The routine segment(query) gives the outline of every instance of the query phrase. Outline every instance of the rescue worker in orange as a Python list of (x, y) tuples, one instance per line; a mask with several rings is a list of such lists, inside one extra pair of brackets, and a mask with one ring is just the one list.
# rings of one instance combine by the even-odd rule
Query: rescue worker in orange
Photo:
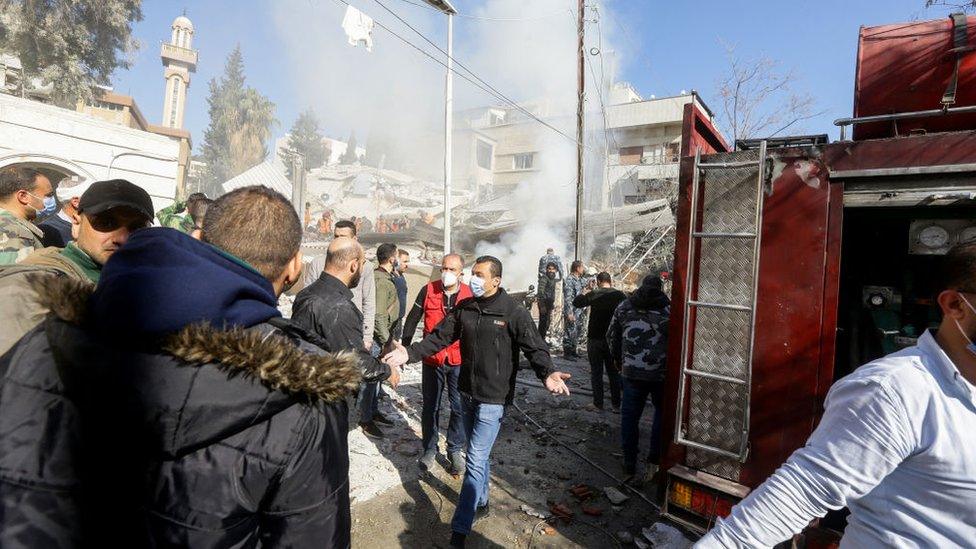
[[(423, 453), (419, 461), (420, 467), (425, 470), (431, 470), (438, 454), (439, 422), (443, 390), (446, 386), (450, 407), (450, 417), (447, 435), (447, 453), (452, 471), (461, 474), (464, 468), (464, 458), (462, 451), (466, 443), (461, 418), (461, 397), (458, 385), (461, 358), (459, 341), (455, 341), (452, 345), (433, 355), (423, 359), (422, 376), (422, 437)], [(443, 257), (440, 278), (429, 283), (420, 291), (404, 325), (402, 342), (405, 347), (410, 345), (421, 317), (423, 318), (423, 336), (429, 334), (450, 312), (459, 301), (473, 297), (470, 287), (459, 281), (464, 264), (461, 255), (450, 254)]]

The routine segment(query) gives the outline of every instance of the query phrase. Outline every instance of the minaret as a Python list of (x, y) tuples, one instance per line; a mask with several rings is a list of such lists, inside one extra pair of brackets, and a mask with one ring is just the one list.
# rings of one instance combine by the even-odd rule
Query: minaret
[(166, 88), (162, 119), (162, 126), (173, 128), (182, 128), (186, 99), (186, 95), (190, 82), (190, 73), (195, 71), (198, 56), (197, 51), (192, 49), (193, 25), (185, 14), (176, 18), (172, 25), (171, 41), (161, 45), (161, 57), (164, 68), (164, 77), (166, 81)]

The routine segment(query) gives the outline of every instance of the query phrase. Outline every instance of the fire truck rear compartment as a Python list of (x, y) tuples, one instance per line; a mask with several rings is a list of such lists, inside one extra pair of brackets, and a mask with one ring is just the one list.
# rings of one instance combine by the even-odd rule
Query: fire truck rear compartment
[(935, 300), (941, 284), (940, 275), (945, 252), (954, 244), (976, 238), (976, 219), (973, 206), (956, 204), (947, 206), (882, 207), (848, 207), (844, 209), (836, 355), (834, 378), (838, 379), (848, 374), (860, 365), (915, 343), (918, 338), (926, 329), (936, 327), (941, 317)]

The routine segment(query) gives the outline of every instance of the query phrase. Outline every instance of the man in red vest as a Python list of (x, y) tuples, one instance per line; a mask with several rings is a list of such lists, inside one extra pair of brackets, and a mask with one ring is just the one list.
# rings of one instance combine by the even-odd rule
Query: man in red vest
[[(422, 378), (423, 405), (422, 410), (422, 432), (423, 454), (419, 461), (421, 468), (428, 471), (432, 468), (438, 452), (439, 422), (443, 389), (446, 385), (450, 404), (450, 417), (447, 438), (447, 449), (452, 471), (460, 474), (464, 468), (464, 458), (461, 452), (466, 443), (461, 418), (461, 398), (458, 386), (461, 358), (459, 342), (455, 341), (451, 346), (423, 359)], [(442, 260), (440, 279), (428, 283), (420, 292), (406, 319), (402, 340), (403, 346), (409, 346), (422, 316), (423, 319), (423, 336), (428, 335), (460, 301), (473, 297), (470, 286), (459, 282), (464, 262), (459, 254), (448, 254)]]

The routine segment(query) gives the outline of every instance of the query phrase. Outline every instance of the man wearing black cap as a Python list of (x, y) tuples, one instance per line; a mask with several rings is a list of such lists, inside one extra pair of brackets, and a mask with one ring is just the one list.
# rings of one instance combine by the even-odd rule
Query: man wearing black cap
[(30, 282), (31, 274), (53, 274), (97, 284), (103, 266), (110, 256), (125, 243), (132, 232), (148, 226), (152, 218), (152, 201), (145, 190), (125, 180), (96, 181), (82, 194), (78, 206), (79, 216), (71, 231), (78, 240), (68, 243), (64, 248), (50, 247), (39, 249), (17, 264), (0, 268), (0, 317), (6, 319), (0, 331), (0, 354), (4, 353), (26, 333), (40, 322), (49, 310), (40, 304), (39, 297)]

